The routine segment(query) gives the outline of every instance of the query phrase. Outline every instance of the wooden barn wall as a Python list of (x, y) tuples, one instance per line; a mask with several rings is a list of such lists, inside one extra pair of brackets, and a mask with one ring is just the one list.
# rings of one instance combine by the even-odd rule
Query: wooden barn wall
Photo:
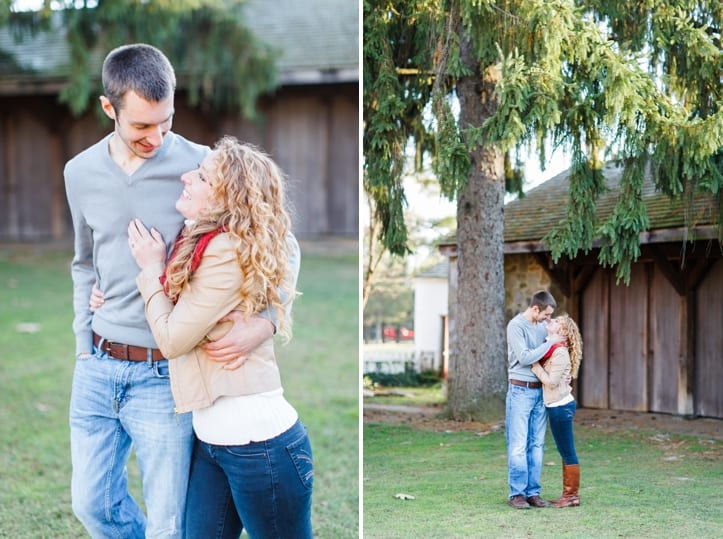
[[(38, 108), (19, 107), (11, 114), (3, 114), (0, 107), (0, 236), (18, 237), (22, 236), (28, 239), (41, 239), (50, 235), (53, 230), (53, 220), (60, 221), (65, 210), (65, 204), (58, 204), (58, 200), (64, 198), (62, 178), (52, 166), (59, 158), (58, 139), (49, 133), (43, 116)], [(30, 104), (29, 100), (23, 102)]]
[(328, 195), (329, 230), (338, 231), (342, 234), (357, 237), (359, 224), (359, 180), (360, 176), (359, 115), (358, 99), (348, 96), (344, 99), (334, 99), (331, 103), (331, 113), (329, 139), (328, 169), (325, 175)]
[[(326, 173), (327, 165), (325, 158), (329, 151), (329, 112), (320, 101), (312, 98), (297, 97), (283, 101), (269, 113), (269, 125), (277, 128), (270, 129), (270, 146), (278, 157), (278, 162), (285, 171), (295, 171), (289, 178), (289, 187), (296, 215), (316, 215), (316, 219), (295, 224), (300, 233), (315, 235), (328, 230), (329, 217), (326, 211), (327, 203), (327, 195), (326, 182), (318, 180)], [(284, 129), (278, 129), (283, 123)]]
[(679, 365), (681, 361), (687, 361), (684, 348), (687, 323), (685, 316), (685, 299), (680, 297), (668, 280), (657, 267), (654, 266), (650, 289), (650, 369), (651, 391), (650, 410), (655, 412), (678, 413), (679, 409), (678, 396)]
[(723, 261), (718, 259), (695, 290), (683, 297), (678, 294), (660, 269), (653, 263), (638, 263), (632, 265), (630, 286), (616, 285), (613, 271), (598, 268), (582, 294), (580, 322), (584, 346), (583, 359), (578, 386), (580, 404), (585, 407), (698, 415), (723, 418), (723, 393), (720, 388), (723, 378)]
[[(358, 87), (355, 83), (312, 87), (295, 87), (283, 88), (260, 102), (260, 119), (252, 122), (243, 120), (234, 114), (220, 114), (187, 107), (181, 93), (177, 98), (173, 129), (189, 139), (210, 145), (223, 134), (230, 134), (259, 145), (279, 163), (289, 178), (289, 196), (294, 215), (295, 230), (300, 239), (311, 239), (321, 236), (338, 236), (357, 237), (359, 194), (358, 182), (359, 168), (358, 145), (359, 130), (358, 109)], [(98, 140), (112, 129), (110, 122), (102, 122), (95, 109), (76, 119), (52, 96), (4, 97), (0, 97), (0, 241), (28, 241), (72, 238), (72, 228), (65, 198), (62, 171), (65, 162), (77, 153)]]
[(605, 409), (609, 408), (609, 323), (610, 319), (609, 306), (609, 291), (610, 279), (607, 271), (598, 268), (582, 295), (581, 322), (580, 326), (583, 342), (583, 358), (580, 370), (578, 386), (580, 390), (578, 397), (583, 405), (588, 407)]
[[(662, 299), (653, 300), (652, 296), (664, 286), (650, 264), (632, 264), (629, 286), (617, 285), (612, 271), (599, 268), (583, 292), (581, 310), (581, 328), (584, 346), (580, 378), (580, 402), (586, 407), (641, 411), (660, 411), (677, 410), (677, 394), (672, 395), (669, 401), (664, 399), (671, 380), (663, 380), (663, 389), (654, 386), (660, 383), (666, 372), (677, 371), (677, 345), (672, 354), (658, 347), (670, 345), (674, 337), (661, 334), (661, 329), (676, 323), (675, 304), (672, 314)], [(674, 377), (672, 383), (676, 387)]]
[(631, 267), (630, 286), (611, 286), (610, 291), (610, 366), (609, 405), (611, 409), (648, 411), (647, 395), (648, 390), (647, 377), (647, 368), (648, 292), (646, 267), (637, 263)]
[(723, 418), (723, 344), (723, 259), (719, 259), (698, 287), (696, 301), (697, 309), (695, 331), (696, 354), (695, 377), (696, 381), (695, 388), (696, 414), (704, 416)]

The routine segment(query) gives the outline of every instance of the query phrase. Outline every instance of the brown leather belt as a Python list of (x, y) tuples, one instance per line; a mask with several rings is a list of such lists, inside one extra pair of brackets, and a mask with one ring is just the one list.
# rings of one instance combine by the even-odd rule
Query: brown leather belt
[[(112, 342), (104, 339), (93, 331), (93, 344), (98, 347), (114, 359), (130, 361), (148, 361), (148, 351), (152, 351), (152, 360), (157, 361), (165, 358), (159, 349), (149, 348)], [(102, 339), (103, 341), (102, 346), (98, 346)]]
[(542, 383), (540, 382), (532, 382), (522, 381), (511, 379), (510, 378), (509, 383), (513, 385), (536, 389), (542, 387)]

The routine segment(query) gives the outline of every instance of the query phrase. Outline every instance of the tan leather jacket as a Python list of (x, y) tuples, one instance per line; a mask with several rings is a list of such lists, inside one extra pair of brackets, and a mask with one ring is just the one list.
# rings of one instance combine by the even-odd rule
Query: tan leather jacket
[(171, 385), (177, 413), (181, 413), (210, 406), (219, 396), (239, 396), (270, 391), (281, 387), (280, 373), (275, 359), (273, 339), (269, 338), (250, 354), (245, 363), (238, 369), (231, 371), (223, 369), (223, 363), (210, 361), (202, 348), (204, 342), (218, 340), (231, 329), (231, 322), (219, 323), (219, 320), (237, 307), (242, 278), (232, 240), (228, 234), (218, 234), (209, 244), (196, 271), (175, 305), (168, 299), (159, 280), (165, 268), (160, 263), (146, 267), (137, 277), (136, 282), (146, 304), (145, 311), (149, 325), (158, 346), (169, 360)]
[(545, 405), (549, 405), (558, 401), (570, 394), (572, 390), (571, 386), (566, 381), (571, 371), (571, 366), (568, 349), (562, 346), (555, 349), (547, 362), (545, 363), (544, 368), (537, 362), (532, 365), (532, 372), (539, 378), (543, 385), (543, 399)]

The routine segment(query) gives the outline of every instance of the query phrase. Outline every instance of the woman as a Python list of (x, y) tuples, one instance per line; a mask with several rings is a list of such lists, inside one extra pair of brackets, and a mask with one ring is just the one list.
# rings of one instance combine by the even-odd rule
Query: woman
[(559, 334), (565, 338), (566, 342), (553, 345), (542, 361), (532, 364), (532, 371), (539, 378), (543, 385), (543, 399), (547, 410), (550, 428), (563, 462), (563, 492), (561, 497), (551, 505), (556, 508), (575, 506), (579, 506), (579, 489), (580, 471), (578, 458), (575, 449), (573, 430), (573, 421), (576, 411), (576, 404), (571, 392), (570, 380), (577, 377), (582, 355), (582, 342), (579, 330), (575, 322), (568, 315), (562, 315), (548, 322), (547, 328), (548, 334)]
[(196, 170), (182, 175), (184, 189), (175, 207), (187, 219), (167, 263), (161, 234), (135, 219), (128, 228), (130, 250), (141, 269), (136, 281), (146, 304), (146, 316), (158, 346), (169, 361), (172, 389), (177, 413), (192, 411), (196, 439), (192, 461), (186, 510), (185, 533), (188, 538), (238, 538), (244, 528), (251, 538), (310, 538), (313, 467), (309, 438), (294, 409), (284, 398), (271, 337), (247, 357), (227, 364), (209, 361), (201, 345), (225, 335), (231, 323), (219, 321), (233, 309), (250, 316), (269, 308), (276, 312), (278, 333), (289, 339), (291, 326), (282, 297), (293, 298), (289, 276), (287, 235), (291, 223), (284, 206), (284, 185), (282, 173), (270, 158), (250, 145), (242, 144), (232, 137), (223, 137)]

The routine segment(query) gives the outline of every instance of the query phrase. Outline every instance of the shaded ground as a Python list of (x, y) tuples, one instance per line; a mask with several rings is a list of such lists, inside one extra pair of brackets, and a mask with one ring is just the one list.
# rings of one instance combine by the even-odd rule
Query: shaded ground
[[(689, 419), (675, 415), (591, 409), (582, 408), (577, 411), (575, 423), (606, 432), (618, 430), (654, 430), (661, 433), (700, 436), (723, 441), (723, 420), (704, 418)], [(482, 433), (498, 430), (504, 427), (503, 422), (487, 424), (478, 422), (458, 422), (441, 418), (442, 407), (438, 405), (418, 406), (376, 404), (365, 398), (363, 412), (363, 422), (377, 422), (408, 425), (416, 428), (437, 431), (466, 431)]]

